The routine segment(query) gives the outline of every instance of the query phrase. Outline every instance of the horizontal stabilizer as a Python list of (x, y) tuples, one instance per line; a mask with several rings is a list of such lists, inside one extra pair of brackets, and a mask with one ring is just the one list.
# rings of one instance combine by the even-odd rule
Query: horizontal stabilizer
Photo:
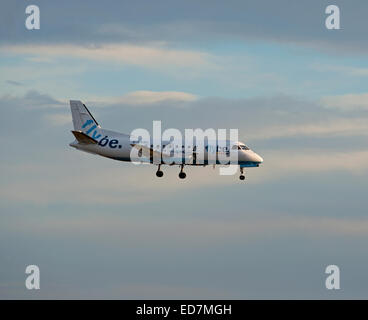
[(73, 134), (79, 143), (84, 144), (96, 144), (99, 142), (81, 131), (72, 131)]

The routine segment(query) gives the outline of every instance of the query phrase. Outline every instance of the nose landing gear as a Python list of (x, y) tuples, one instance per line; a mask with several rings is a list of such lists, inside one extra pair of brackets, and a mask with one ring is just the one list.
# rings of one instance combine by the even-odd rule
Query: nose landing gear
[(243, 181), (244, 179), (245, 181), (245, 177), (244, 168), (240, 167), (240, 170), (241, 174), (239, 178), (239, 179)]
[(156, 173), (157, 178), (158, 177), (162, 177), (163, 175), (163, 171), (160, 170), (160, 166), (162, 165), (158, 165), (158, 169)]
[(183, 172), (184, 165), (181, 165), (181, 170), (179, 174), (179, 178), (181, 179), (185, 179), (186, 177), (186, 173)]

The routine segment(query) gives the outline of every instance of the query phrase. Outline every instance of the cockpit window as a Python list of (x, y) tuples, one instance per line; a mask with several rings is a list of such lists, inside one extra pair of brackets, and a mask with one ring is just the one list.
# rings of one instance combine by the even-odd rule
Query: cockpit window
[(249, 150), (249, 148), (247, 146), (243, 145), (233, 145), (232, 148), (234, 150)]

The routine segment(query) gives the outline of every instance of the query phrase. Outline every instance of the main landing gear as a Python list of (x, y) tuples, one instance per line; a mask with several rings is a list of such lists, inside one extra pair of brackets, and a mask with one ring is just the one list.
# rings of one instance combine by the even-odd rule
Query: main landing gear
[(160, 166), (162, 165), (158, 165), (158, 169), (156, 173), (157, 178), (158, 177), (162, 177), (163, 175), (163, 171), (160, 170)]
[(186, 173), (183, 172), (184, 165), (181, 165), (181, 169), (179, 174), (179, 178), (181, 179), (185, 179), (186, 177)]
[[(184, 165), (179, 166), (181, 167), (180, 174), (179, 172), (179, 177), (180, 179), (184, 179), (186, 178), (186, 174), (187, 173), (183, 172)], [(158, 177), (162, 177), (163, 175), (163, 171), (160, 170), (161, 165), (158, 165), (158, 169), (156, 173), (157, 178)]]
[(245, 172), (244, 174), (244, 168), (240, 167), (240, 170), (241, 174), (239, 178), (239, 179), (243, 181), (244, 179), (245, 181), (245, 174), (244, 176)]

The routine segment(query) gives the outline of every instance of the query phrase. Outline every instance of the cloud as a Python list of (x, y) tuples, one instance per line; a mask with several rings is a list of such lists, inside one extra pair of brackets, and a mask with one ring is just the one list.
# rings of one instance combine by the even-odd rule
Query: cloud
[(321, 99), (321, 103), (325, 106), (331, 108), (337, 108), (345, 111), (357, 109), (364, 110), (368, 110), (368, 93), (365, 93), (361, 94), (350, 94), (331, 96), (324, 97)]
[(192, 50), (179, 50), (167, 48), (159, 44), (150, 46), (146, 45), (116, 44), (106, 44), (95, 46), (94, 45), (86, 46), (71, 44), (52, 44), (46, 45), (36, 44), (34, 45), (4, 45), (0, 47), (0, 52), (22, 55), (27, 55), (34, 59), (42, 60), (49, 57), (57, 57), (62, 58), (71, 57), (96, 61), (110, 62), (113, 61), (118, 63), (135, 65), (152, 68), (160, 68), (179, 67), (183, 68), (190, 67), (202, 67), (210, 65), (209, 59), (210, 55), (206, 53)]
[(56, 61), (49, 57), (41, 56), (32, 56), (25, 59), (25, 60), (30, 62), (41, 63), (48, 63), (48, 64), (52, 63), (56, 63)]
[(65, 105), (65, 103), (54, 98), (47, 94), (41, 93), (35, 90), (31, 90), (27, 92), (22, 96), (12, 95), (6, 94), (0, 97), (0, 102), (3, 104), (11, 105), (16, 108), (21, 109), (29, 108), (33, 109), (54, 108), (58, 108)]
[[(11, 177), (10, 181), (0, 182), (0, 199), (16, 203), (31, 203), (37, 205), (44, 205), (61, 202), (71, 204), (92, 204), (113, 205), (161, 201), (159, 196), (163, 193), (169, 195), (179, 191), (183, 192), (203, 186), (209, 186), (218, 180), (225, 184), (234, 183), (235, 176), (219, 176), (217, 171), (207, 168), (186, 168), (187, 174), (192, 178), (185, 180), (179, 180), (178, 175), (179, 170), (177, 166), (174, 168), (167, 166), (163, 168), (165, 172), (165, 178), (160, 180), (155, 175), (156, 167), (151, 165), (135, 165), (131, 163), (123, 163), (73, 150), (68, 153), (63, 152), (58, 156), (54, 155), (53, 163), (32, 164), (2, 165), (1, 170)], [(65, 148), (69, 147), (66, 140)], [(102, 170), (95, 170), (98, 166)], [(55, 159), (64, 159), (59, 162)], [(145, 181), (143, 190), (142, 181)], [(74, 140), (71, 135), (70, 141)]]
[(65, 114), (59, 113), (61, 114), (46, 114), (44, 117), (45, 121), (49, 124), (57, 126), (64, 126), (68, 124), (70, 125), (72, 122), (72, 118), (70, 114)]
[(165, 104), (170, 103), (174, 106), (180, 106), (184, 102), (191, 102), (197, 100), (198, 98), (197, 96), (189, 93), (173, 91), (163, 91), (159, 92), (151, 91), (146, 90), (146, 91), (141, 90), (128, 93), (120, 97), (116, 97), (110, 98), (107, 97), (103, 98), (94, 98), (91, 102), (92, 104), (96, 104), (103, 106), (120, 104), (131, 105), (149, 105), (153, 106), (159, 104)]
[(345, 75), (352, 76), (363, 77), (368, 76), (368, 68), (357, 67), (353, 67), (341, 65), (328, 65), (314, 64), (310, 67), (314, 70), (321, 72), (336, 72), (341, 73)]
[(331, 3), (326, 0), (315, 2), (291, 3), (287, 0), (272, 2), (266, 0), (252, 1), (235, 1), (231, 6), (218, 0), (214, 6), (213, 1), (188, 1), (181, 3), (165, 0), (155, 1), (155, 5), (146, 3), (144, 10), (140, 3), (130, 3), (128, 7), (124, 2), (111, 2), (107, 9), (105, 3), (92, 0), (88, 12), (80, 1), (67, 1), (62, 4), (43, 4), (42, 9), (42, 26), (37, 37), (30, 37), (28, 32), (24, 27), (24, 9), (21, 3), (13, 4), (8, 1), (0, 14), (0, 42), (5, 43), (24, 43), (32, 41), (44, 42), (98, 44), (115, 42), (126, 43), (140, 43), (152, 41), (161, 41), (181, 44), (191, 42), (202, 43), (221, 42), (225, 39), (240, 41), (262, 41), (309, 47), (335, 54), (343, 54), (347, 52), (366, 53), (368, 48), (365, 38), (367, 2), (363, 0), (356, 0), (353, 5), (342, 0), (336, 0), (334, 4), (339, 5), (342, 16), (342, 29), (333, 33), (325, 28), (324, 23), (326, 18), (325, 9)]
[[(69, 61), (66, 63), (57, 63), (59, 62), (45, 64), (39, 62), (35, 63), (20, 59), (16, 59), (17, 63), (4, 63), (0, 66), (1, 70), (0, 77), (0, 81), (7, 81), (7, 79), (11, 79), (24, 85), (21, 86), (16, 86), (8, 87), (8, 92), (16, 93), (19, 98), (19, 94), (24, 94), (29, 91), (48, 92), (49, 94), (58, 95), (75, 93), (80, 91), (77, 78), (87, 70), (86, 66), (77, 61)], [(2, 93), (4, 95), (4, 89)]]
[[(88, 100), (83, 101), (88, 104), (99, 107), (109, 107), (117, 105), (123, 105), (132, 107), (137, 106), (157, 107), (161, 105), (167, 105), (173, 107), (179, 107), (186, 103), (194, 102), (199, 99), (196, 95), (190, 93), (174, 91), (154, 91), (142, 90), (138, 91), (130, 92), (122, 96), (116, 97), (106, 97), (88, 96)], [(9, 104), (15, 105), (18, 107), (30, 107), (36, 109), (59, 108), (64, 108), (69, 105), (69, 100), (63, 100), (54, 98), (47, 94), (41, 93), (36, 90), (28, 90), (23, 96), (9, 95), (0, 96), (0, 100)], [(56, 124), (60, 124), (66, 121), (67, 117), (63, 114), (53, 114), (45, 116)]]
[(356, 151), (352, 151), (344, 150), (334, 151), (323, 149), (302, 149), (284, 150), (266, 150), (262, 155), (265, 160), (263, 164), (263, 171), (259, 177), (261, 180), (268, 179), (272, 179), (290, 174), (295, 175), (309, 173), (313, 172), (317, 173), (339, 171), (343, 170), (355, 174), (366, 173), (368, 170), (368, 150)]
[(247, 135), (248, 139), (257, 140), (285, 137), (301, 137), (305, 136), (310, 137), (336, 137), (341, 136), (348, 137), (346, 136), (368, 135), (368, 118), (349, 118), (345, 119), (341, 118), (337, 118), (333, 120), (328, 120), (309, 123), (308, 122), (297, 125), (290, 124), (284, 125), (264, 127), (254, 131)]
[[(139, 246), (143, 244), (149, 244), (154, 239), (154, 246), (170, 247), (174, 245), (193, 243), (200, 245), (238, 241), (250, 241), (261, 238), (297, 235), (309, 238), (331, 236), (340, 236), (366, 238), (368, 233), (368, 218), (356, 218), (312, 217), (275, 212), (269, 213), (261, 213), (253, 210), (244, 213), (243, 217), (234, 219), (229, 211), (229, 219), (214, 218), (208, 219), (201, 217), (167, 216), (165, 220), (155, 218), (151, 216), (137, 217), (126, 217), (109, 213), (102, 214), (94, 211), (88, 213), (88, 219), (84, 216), (75, 216), (68, 218), (57, 216), (43, 217), (42, 221), (26, 217), (15, 225), (11, 222), (6, 221), (8, 230), (15, 230), (29, 235), (33, 233), (46, 235), (51, 235), (55, 237), (63, 237), (70, 235), (77, 238), (82, 237), (109, 243), (113, 241), (123, 244), (128, 242), (130, 246)], [(168, 244), (167, 239), (172, 239)], [(141, 223), (144, 218), (145, 223)]]
[(22, 86), (24, 85), (20, 82), (11, 80), (6, 80), (6, 83), (11, 85), (18, 86)]

